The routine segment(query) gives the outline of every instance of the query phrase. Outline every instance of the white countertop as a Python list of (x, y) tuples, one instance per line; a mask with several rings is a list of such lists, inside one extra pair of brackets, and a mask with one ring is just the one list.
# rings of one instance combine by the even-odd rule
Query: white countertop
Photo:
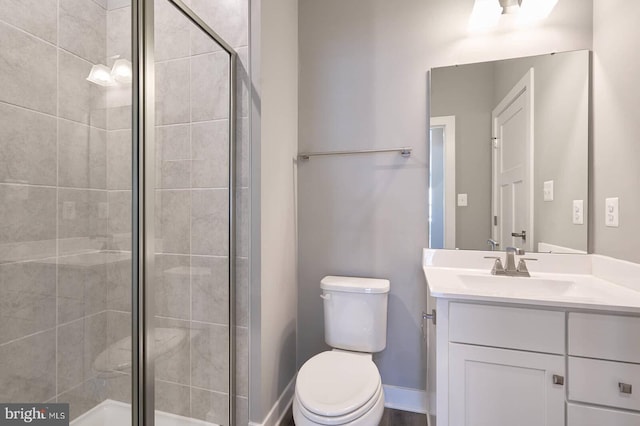
[(476, 251), (434, 250), (425, 249), (423, 253), (423, 268), (431, 296), (438, 298), (567, 307), (636, 313), (640, 313), (640, 265), (598, 255), (550, 254), (536, 253), (525, 256), (538, 258), (538, 262), (527, 262), (531, 277), (508, 277), (490, 275), (493, 259), (484, 259), (484, 256), (500, 256), (504, 259), (504, 253)]

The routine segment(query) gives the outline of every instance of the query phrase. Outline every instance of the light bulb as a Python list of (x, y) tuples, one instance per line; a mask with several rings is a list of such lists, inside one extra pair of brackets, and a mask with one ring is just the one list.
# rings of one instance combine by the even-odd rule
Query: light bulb
[(98, 85), (103, 86), (112, 86), (116, 83), (112, 77), (110, 69), (104, 65), (100, 64), (95, 64), (92, 68), (89, 75), (86, 79), (91, 82)]
[(120, 83), (132, 83), (132, 66), (131, 62), (126, 59), (119, 59), (115, 61), (110, 74), (112, 78), (116, 81)]

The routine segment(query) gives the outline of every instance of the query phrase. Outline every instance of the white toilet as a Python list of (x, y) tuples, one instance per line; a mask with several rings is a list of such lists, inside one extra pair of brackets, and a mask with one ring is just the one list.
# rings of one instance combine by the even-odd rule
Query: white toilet
[(298, 372), (293, 407), (295, 426), (332, 425), (377, 426), (382, 418), (384, 407), (384, 395), (379, 371), (372, 360), (372, 353), (381, 351), (386, 347), (387, 306), (390, 284), (388, 280), (351, 277), (328, 276), (320, 280), (324, 305), (325, 341), (333, 350), (320, 353), (307, 361)]

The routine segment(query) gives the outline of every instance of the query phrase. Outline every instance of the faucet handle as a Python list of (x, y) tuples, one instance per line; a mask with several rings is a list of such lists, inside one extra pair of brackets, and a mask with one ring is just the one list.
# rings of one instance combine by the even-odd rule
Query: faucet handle
[(536, 261), (539, 259), (533, 258), (526, 258), (522, 257), (524, 258), (520, 258), (516, 270), (519, 273), (527, 275), (525, 276), (530, 276), (529, 273), (526, 263), (527, 259), (529, 261)]
[(505, 270), (500, 257), (494, 256), (484, 256), (484, 258), (489, 259), (495, 259), (491, 272), (492, 275), (503, 275), (505, 274)]

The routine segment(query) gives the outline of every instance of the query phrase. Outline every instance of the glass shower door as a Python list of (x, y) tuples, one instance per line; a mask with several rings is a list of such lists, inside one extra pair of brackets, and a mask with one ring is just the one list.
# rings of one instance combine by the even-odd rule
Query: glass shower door
[(154, 180), (147, 183), (147, 192), (154, 184), (153, 275), (148, 283), (147, 301), (152, 319), (150, 332), (155, 336), (151, 356), (154, 362), (155, 421), (162, 424), (179, 416), (196, 424), (230, 425), (232, 406), (230, 372), (233, 368), (232, 348), (233, 344), (231, 314), (233, 258), (230, 254), (233, 244), (230, 220), (233, 206), (231, 170), (232, 138), (233, 133), (231, 55), (206, 32), (197, 16), (187, 16), (170, 0), (154, 0), (154, 23), (153, 76), (155, 81), (154, 126), (148, 155), (153, 157)]

